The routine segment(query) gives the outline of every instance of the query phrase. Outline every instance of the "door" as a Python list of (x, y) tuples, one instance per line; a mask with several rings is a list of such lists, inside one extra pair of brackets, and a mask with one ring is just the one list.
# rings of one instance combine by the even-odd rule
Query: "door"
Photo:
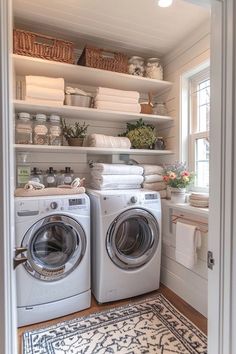
[(64, 278), (68, 275), (79, 265), (82, 260), (86, 250), (86, 237), (85, 232), (81, 225), (72, 218), (65, 215), (53, 215), (42, 219), (35, 223), (27, 232), (23, 239), (21, 246), (22, 247), (27, 249), (27, 260), (24, 264), (25, 269), (34, 277), (43, 281), (52, 282)]
[(107, 251), (110, 258), (115, 265), (123, 269), (130, 270), (138, 269), (150, 261), (155, 253), (159, 244), (160, 234), (159, 226), (154, 216), (145, 210), (140, 208), (133, 208), (135, 209), (130, 209), (120, 214), (111, 224), (107, 232), (106, 245)]

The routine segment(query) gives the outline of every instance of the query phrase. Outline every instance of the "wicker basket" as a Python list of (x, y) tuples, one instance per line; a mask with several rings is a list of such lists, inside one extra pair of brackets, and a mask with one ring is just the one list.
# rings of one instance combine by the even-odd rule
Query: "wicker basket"
[(83, 66), (106, 70), (115, 72), (126, 73), (128, 72), (128, 57), (125, 55), (121, 53), (109, 51), (105, 51), (105, 50), (99, 48), (89, 47), (86, 46), (83, 51), (79, 59), (77, 64)]
[(14, 29), (13, 34), (13, 52), (17, 54), (35, 57), (50, 60), (68, 63), (74, 63), (73, 43), (67, 41), (61, 40), (48, 36), (26, 31), (17, 29)]

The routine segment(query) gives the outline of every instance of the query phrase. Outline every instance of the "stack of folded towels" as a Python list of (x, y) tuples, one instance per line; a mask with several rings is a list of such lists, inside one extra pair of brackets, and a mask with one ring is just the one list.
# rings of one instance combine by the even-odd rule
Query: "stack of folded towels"
[(200, 193), (191, 193), (191, 195), (189, 197), (189, 204), (192, 206), (202, 208), (208, 208), (209, 206), (209, 196), (208, 194)]
[(64, 103), (64, 78), (54, 78), (38, 76), (26, 76), (25, 99), (28, 102), (32, 104), (40, 104), (45, 105), (62, 106)]
[(115, 164), (93, 163), (91, 167), (91, 175), (90, 184), (91, 188), (102, 190), (118, 189), (140, 189), (144, 179), (143, 176), (143, 167), (135, 165)]
[(142, 166), (144, 170), (144, 179), (143, 188), (159, 192), (161, 198), (166, 198), (166, 185), (163, 181), (163, 168), (162, 166), (154, 165), (142, 165)]
[(141, 107), (139, 103), (140, 94), (135, 91), (126, 91), (107, 88), (99, 87), (97, 91), (96, 95), (94, 99), (94, 107), (98, 109), (104, 110), (119, 111), (124, 112), (141, 113)]

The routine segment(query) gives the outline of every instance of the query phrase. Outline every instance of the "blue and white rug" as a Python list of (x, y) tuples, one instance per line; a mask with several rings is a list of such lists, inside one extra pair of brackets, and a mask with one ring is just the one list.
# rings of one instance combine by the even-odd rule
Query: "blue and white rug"
[(110, 353), (119, 354), (147, 354), (151, 353), (160, 354), (207, 354), (207, 337), (191, 322), (185, 317), (160, 294), (157, 296), (125, 306), (79, 318), (48, 327), (31, 331), (25, 332), (23, 336), (23, 354), (106, 354)]

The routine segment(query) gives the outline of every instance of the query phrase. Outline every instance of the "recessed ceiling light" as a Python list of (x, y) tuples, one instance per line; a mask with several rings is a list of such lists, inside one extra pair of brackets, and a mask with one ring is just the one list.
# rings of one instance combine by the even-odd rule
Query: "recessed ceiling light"
[(158, 0), (158, 5), (161, 7), (168, 7), (172, 5), (173, 1), (174, 0)]

